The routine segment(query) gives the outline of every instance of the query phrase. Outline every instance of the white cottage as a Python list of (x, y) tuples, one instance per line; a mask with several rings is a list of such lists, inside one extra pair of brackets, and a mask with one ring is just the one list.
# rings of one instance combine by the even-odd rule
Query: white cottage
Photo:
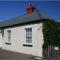
[(8, 50), (17, 52), (21, 53), (30, 54), (36, 56), (42, 57), (42, 53), (43, 51), (42, 46), (44, 42), (43, 39), (43, 31), (42, 33), (43, 26), (42, 28), (43, 24), (42, 22), (44, 18), (45, 19), (47, 18), (45, 17), (36, 10), (36, 8), (31, 5), (27, 8), (27, 14), (23, 16), (21, 16), (8, 20), (1, 22), (0, 23), (0, 48)]

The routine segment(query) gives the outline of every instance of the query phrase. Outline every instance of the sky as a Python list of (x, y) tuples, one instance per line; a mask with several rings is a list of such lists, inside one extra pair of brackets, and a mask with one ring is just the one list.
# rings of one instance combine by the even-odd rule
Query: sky
[(11, 18), (13, 18), (19, 16), (24, 16), (22, 15), (26, 14), (26, 9), (29, 3), (33, 3), (37, 10), (43, 13), (45, 14), (43, 15), (46, 15), (54, 19), (55, 19), (55, 20), (60, 22), (60, 1), (0, 1), (0, 21), (9, 20)]

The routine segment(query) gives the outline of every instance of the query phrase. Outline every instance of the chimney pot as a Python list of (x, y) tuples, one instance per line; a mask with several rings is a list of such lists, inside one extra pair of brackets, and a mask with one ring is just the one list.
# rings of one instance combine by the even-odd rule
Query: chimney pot
[(29, 5), (26, 10), (27, 10), (27, 13), (30, 14), (34, 12), (35, 8), (32, 4), (29, 4)]

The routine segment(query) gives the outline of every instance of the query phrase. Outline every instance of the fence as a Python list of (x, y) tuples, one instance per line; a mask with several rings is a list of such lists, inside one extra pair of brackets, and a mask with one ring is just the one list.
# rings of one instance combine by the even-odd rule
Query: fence
[(43, 56), (47, 58), (49, 58), (56, 57), (54, 58), (59, 57), (60, 57), (60, 48), (57, 50), (56, 51), (54, 46), (48, 46), (48, 48), (43, 48)]

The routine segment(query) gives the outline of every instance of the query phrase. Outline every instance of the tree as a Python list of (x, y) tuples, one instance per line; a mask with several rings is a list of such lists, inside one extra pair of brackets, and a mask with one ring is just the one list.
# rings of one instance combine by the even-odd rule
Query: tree
[(52, 20), (48, 19), (44, 21), (43, 22), (43, 29), (44, 41), (43, 47), (46, 48), (50, 45), (57, 46), (59, 46), (60, 48), (60, 23), (55, 21), (56, 20)]

